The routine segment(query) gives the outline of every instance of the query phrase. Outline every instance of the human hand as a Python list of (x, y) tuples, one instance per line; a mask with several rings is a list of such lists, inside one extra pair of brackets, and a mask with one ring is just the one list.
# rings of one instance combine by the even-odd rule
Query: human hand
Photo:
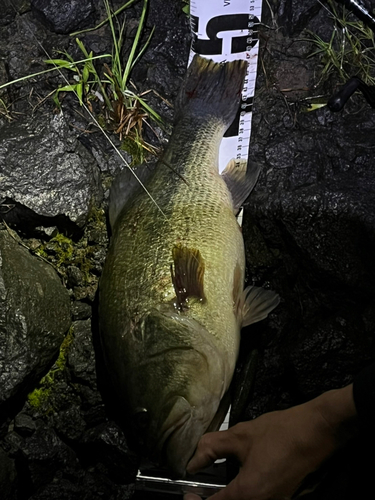
[[(265, 414), (252, 421), (241, 423), (225, 431), (205, 434), (201, 439), (196, 451), (187, 468), (188, 473), (194, 473), (220, 458), (233, 457), (237, 459), (240, 465), (240, 472), (227, 487), (210, 497), (209, 500), (275, 500), (290, 499), (307, 475), (317, 469), (343, 442), (341, 427), (356, 415), (352, 394), (352, 385), (345, 388), (328, 392), (309, 402), (289, 409)], [(198, 500), (199, 496), (189, 493), (184, 496), (184, 500)]]

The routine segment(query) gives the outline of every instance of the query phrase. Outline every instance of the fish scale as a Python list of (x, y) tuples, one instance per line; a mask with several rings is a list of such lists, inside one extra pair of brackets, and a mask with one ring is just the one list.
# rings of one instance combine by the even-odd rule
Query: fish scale
[[(243, 238), (235, 217), (232, 195), (227, 186), (231, 185), (236, 190), (242, 180), (253, 186), (255, 181), (239, 175), (243, 166), (232, 164), (226, 173), (229, 184), (218, 173), (218, 148), (224, 132), (235, 116), (247, 63), (237, 61), (226, 64), (218, 64), (197, 57), (191, 65), (177, 100), (175, 128), (163, 159), (145, 183), (148, 193), (140, 189), (131, 190), (127, 181), (121, 176), (111, 189), (111, 202), (117, 208), (111, 212), (112, 236), (99, 287), (99, 311), (101, 342), (108, 373), (116, 394), (119, 417), (129, 427), (141, 453), (158, 462), (166, 462), (176, 475), (183, 477), (187, 463), (201, 435), (209, 428), (216, 428), (224, 418), (229, 399), (225, 397), (233, 375), (239, 345), (241, 324), (253, 322), (251, 302), (255, 300), (256, 321), (263, 318), (278, 302), (274, 293), (259, 289), (254, 293), (243, 292), (245, 261)], [(243, 310), (250, 311), (245, 318)], [(259, 172), (254, 171), (255, 180)]]

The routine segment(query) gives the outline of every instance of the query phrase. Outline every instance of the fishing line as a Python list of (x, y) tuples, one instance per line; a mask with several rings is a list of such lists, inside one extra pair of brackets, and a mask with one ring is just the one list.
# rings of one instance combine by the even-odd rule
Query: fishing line
[[(101, 126), (93, 114), (82, 100), (82, 105), (91, 118), (120, 158), (124, 165), (130, 170), (132, 174), (157, 208), (166, 220), (168, 220), (167, 216), (161, 208), (143, 183), (122, 155), (112, 140), (106, 132)], [(27, 20), (25, 18), (25, 24), (32, 37), (43, 51), (46, 55), (48, 59), (52, 59), (48, 52), (37, 38), (33, 32)], [(54, 64), (56, 70), (68, 85), (71, 83), (69, 81), (58, 66)], [(11, 6), (16, 13), (17, 16), (20, 16), (14, 5), (11, 4)], [(72, 89), (77, 98), (78, 100), (78, 95), (76, 91)]]

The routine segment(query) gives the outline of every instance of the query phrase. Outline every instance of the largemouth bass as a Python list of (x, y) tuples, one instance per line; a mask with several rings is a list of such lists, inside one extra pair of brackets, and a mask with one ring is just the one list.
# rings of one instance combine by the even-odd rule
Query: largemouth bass
[(111, 241), (99, 287), (99, 311), (101, 339), (104, 358), (118, 401), (119, 415), (144, 447), (143, 453), (153, 460), (168, 464), (175, 476), (184, 476), (186, 466), (202, 434), (219, 427), (228, 407), (228, 393), (238, 354), (241, 327), (262, 319), (279, 303), (278, 295), (255, 286), (244, 290), (245, 255), (242, 234), (234, 214), (254, 186), (258, 173), (258, 168), (247, 169), (232, 160), (221, 177), (218, 172), (218, 150), (223, 134), (235, 117), (239, 104), (247, 63), (240, 61), (218, 64), (196, 56), (190, 67), (177, 99), (174, 130), (163, 159), (148, 179), (141, 178), (148, 192), (140, 187), (136, 188), (126, 169), (113, 184), (110, 202)]

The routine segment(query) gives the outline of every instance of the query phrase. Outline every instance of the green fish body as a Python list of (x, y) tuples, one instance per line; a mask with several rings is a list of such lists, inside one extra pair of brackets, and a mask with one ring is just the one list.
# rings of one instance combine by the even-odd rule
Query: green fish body
[[(253, 288), (244, 292), (245, 255), (242, 235), (235, 216), (236, 187), (238, 179), (250, 189), (256, 179), (250, 179), (233, 161), (222, 177), (218, 172), (218, 150), (224, 132), (233, 120), (239, 104), (247, 64), (240, 61), (218, 64), (196, 56), (191, 65), (177, 101), (174, 131), (163, 159), (148, 179), (130, 196), (120, 195), (126, 181), (119, 179), (111, 194), (111, 211), (112, 237), (99, 288), (99, 312), (101, 339), (105, 362), (119, 402), (119, 411), (139, 435), (149, 457), (159, 462), (166, 462), (176, 475), (183, 477), (187, 463), (203, 433), (217, 428), (226, 414), (228, 392), (238, 353), (241, 327), (265, 317), (278, 303), (278, 297), (271, 292)], [(227, 188), (234, 185), (234, 194)]]

